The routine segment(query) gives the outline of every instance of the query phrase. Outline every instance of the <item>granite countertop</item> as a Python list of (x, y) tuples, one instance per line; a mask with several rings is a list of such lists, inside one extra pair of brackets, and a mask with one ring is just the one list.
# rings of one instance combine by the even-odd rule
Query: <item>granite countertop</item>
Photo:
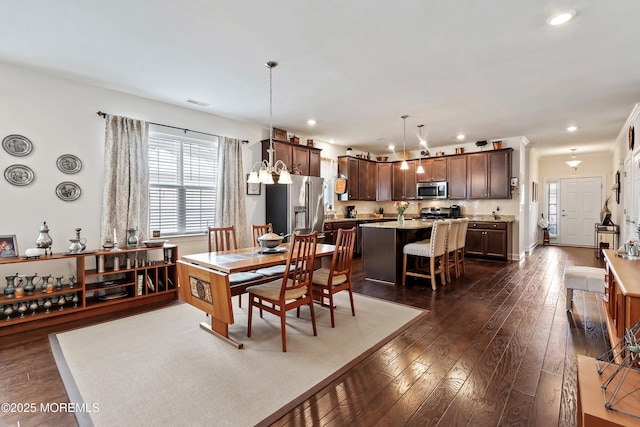
[(368, 228), (372, 228), (397, 229), (404, 229), (411, 230), (429, 228), (433, 226), (433, 220), (411, 220), (405, 219), (402, 225), (399, 225), (397, 221), (389, 221), (381, 222), (365, 223), (360, 225), (360, 227)]
[(391, 220), (397, 218), (397, 215), (390, 215), (386, 214), (380, 217), (373, 214), (363, 214), (359, 215), (355, 218), (340, 217), (336, 218), (329, 218), (325, 217), (325, 222), (331, 223), (336, 222), (359, 221), (383, 220)]
[(498, 215), (495, 220), (492, 215), (471, 215), (466, 217), (471, 221), (494, 222), (515, 222), (515, 216), (511, 215)]

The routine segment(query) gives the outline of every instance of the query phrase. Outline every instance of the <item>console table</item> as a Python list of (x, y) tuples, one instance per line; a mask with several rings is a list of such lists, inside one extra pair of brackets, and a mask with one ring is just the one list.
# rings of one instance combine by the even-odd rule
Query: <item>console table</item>
[(600, 252), (599, 243), (601, 235), (612, 235), (612, 243), (613, 247), (610, 249), (617, 250), (618, 246), (619, 226), (615, 225), (603, 225), (599, 223), (594, 223), (594, 249), (596, 256), (596, 258), (600, 259)]

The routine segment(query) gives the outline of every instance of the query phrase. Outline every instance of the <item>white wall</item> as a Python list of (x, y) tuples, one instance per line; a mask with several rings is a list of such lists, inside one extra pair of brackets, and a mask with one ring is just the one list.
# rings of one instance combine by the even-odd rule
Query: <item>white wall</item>
[[(23, 187), (15, 186), (0, 177), (0, 192), (4, 201), (0, 216), (0, 235), (17, 235), (18, 250), (22, 255), (27, 248), (34, 247), (40, 226), (45, 220), (49, 226), (55, 252), (65, 252), (70, 244), (69, 239), (75, 237), (75, 228), (80, 227), (90, 249), (99, 248), (99, 229), (101, 210), (104, 135), (105, 120), (95, 114), (100, 111), (251, 141), (242, 147), (246, 174), (260, 155), (260, 141), (264, 133), (262, 126), (244, 123), (189, 109), (78, 83), (41, 73), (0, 63), (0, 80), (3, 84), (0, 90), (0, 139), (11, 134), (20, 134), (30, 139), (34, 147), (32, 153), (24, 157), (14, 157), (0, 149), (0, 171), (14, 164), (25, 164), (35, 172), (35, 178), (31, 184)], [(264, 222), (264, 196), (247, 196), (247, 224)], [(55, 188), (61, 181), (73, 181), (81, 187), (82, 196), (74, 202), (61, 201), (55, 194)], [(73, 176), (58, 171), (56, 160), (61, 154), (73, 154), (82, 160), (82, 170)], [(206, 239), (202, 236), (177, 239), (181, 254), (206, 251)], [(159, 127), (157, 131), (170, 132), (169, 128)]]

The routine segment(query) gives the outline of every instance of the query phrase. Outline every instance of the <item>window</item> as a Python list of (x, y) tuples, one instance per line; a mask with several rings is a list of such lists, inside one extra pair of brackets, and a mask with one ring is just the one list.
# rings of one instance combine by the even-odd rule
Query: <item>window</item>
[(548, 182), (548, 212), (547, 216), (549, 224), (548, 227), (550, 237), (557, 237), (557, 231), (558, 209), (558, 182)]
[(205, 233), (208, 226), (213, 226), (216, 202), (218, 143), (217, 137), (213, 141), (178, 137), (170, 135), (151, 133), (149, 138), (150, 222), (150, 230), (160, 230), (162, 236), (169, 236)]

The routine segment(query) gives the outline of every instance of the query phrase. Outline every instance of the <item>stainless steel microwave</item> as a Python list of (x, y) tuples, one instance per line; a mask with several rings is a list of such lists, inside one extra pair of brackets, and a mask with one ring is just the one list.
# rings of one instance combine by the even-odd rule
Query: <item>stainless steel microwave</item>
[(417, 188), (416, 195), (417, 199), (421, 200), (436, 199), (447, 199), (447, 182), (422, 182), (417, 184)]

